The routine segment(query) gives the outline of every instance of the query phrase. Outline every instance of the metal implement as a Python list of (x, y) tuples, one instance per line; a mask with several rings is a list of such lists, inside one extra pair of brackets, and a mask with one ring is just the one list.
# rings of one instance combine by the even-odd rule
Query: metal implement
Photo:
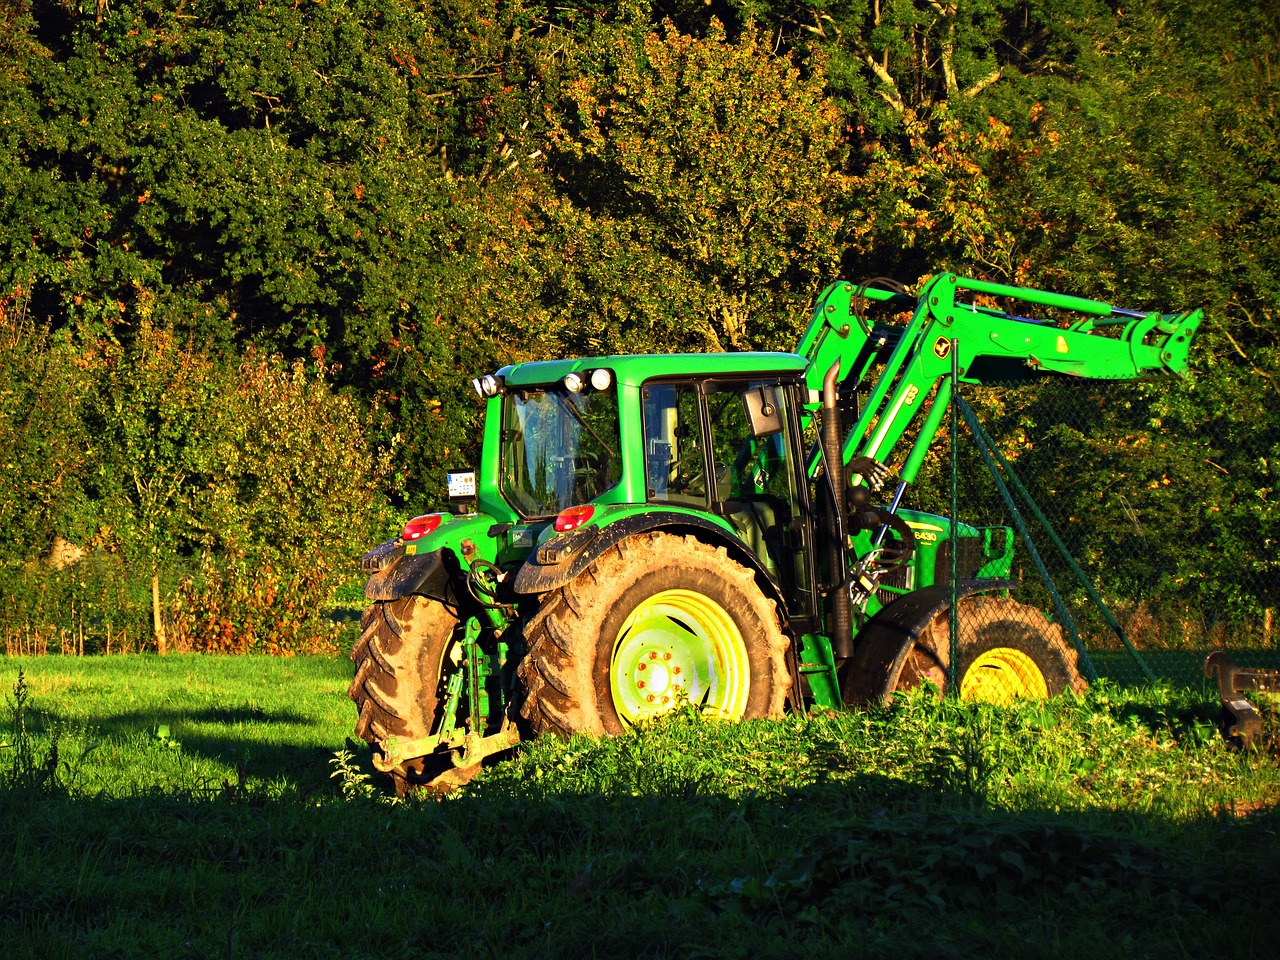
[(1220, 698), (1222, 703), (1227, 737), (1235, 739), (1244, 747), (1251, 746), (1262, 732), (1263, 722), (1257, 708), (1241, 694), (1252, 691), (1274, 693), (1280, 693), (1280, 670), (1256, 669), (1245, 669), (1238, 667), (1228, 654), (1222, 651), (1214, 651), (1207, 656), (1204, 666), (1204, 675), (1209, 678), (1216, 672)]

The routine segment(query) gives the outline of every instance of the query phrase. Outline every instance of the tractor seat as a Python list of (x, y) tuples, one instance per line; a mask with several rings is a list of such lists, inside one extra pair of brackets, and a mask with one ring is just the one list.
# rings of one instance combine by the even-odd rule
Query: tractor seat
[(722, 504), (724, 515), (743, 541), (762, 562), (771, 577), (778, 580), (780, 552), (783, 526), (789, 521), (787, 504), (779, 498), (766, 495), (754, 495), (747, 497), (725, 500)]

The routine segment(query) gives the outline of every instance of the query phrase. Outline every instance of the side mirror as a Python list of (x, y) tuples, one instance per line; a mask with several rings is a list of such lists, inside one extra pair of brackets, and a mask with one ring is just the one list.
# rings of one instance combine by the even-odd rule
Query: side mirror
[(751, 388), (742, 395), (747, 416), (753, 437), (760, 438), (781, 433), (784, 428), (782, 410), (778, 400), (777, 387), (770, 385)]

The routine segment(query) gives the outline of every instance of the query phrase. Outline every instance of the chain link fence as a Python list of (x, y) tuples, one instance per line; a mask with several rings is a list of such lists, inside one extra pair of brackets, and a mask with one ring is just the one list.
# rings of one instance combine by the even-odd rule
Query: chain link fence
[[(1259, 410), (1243, 416), (1205, 415), (1194, 402), (1189, 382), (1117, 383), (1058, 378), (1027, 386), (957, 390), (953, 411), (957, 426), (955, 446), (942, 430), (915, 490), (913, 506), (951, 517), (953, 476), (957, 519), (974, 526), (1012, 528), (1014, 559), (1009, 575), (1023, 585), (1000, 605), (974, 597), (961, 602), (952, 624), (951, 690), (995, 700), (1037, 693), (1038, 676), (1055, 690), (1100, 677), (1123, 684), (1162, 681), (1180, 685), (1212, 685), (1203, 672), (1207, 654), (1225, 650), (1240, 667), (1280, 669), (1275, 609), (1280, 598), (1280, 562), (1275, 554), (1280, 525), (1270, 486), (1273, 465), (1280, 457), (1280, 427)], [(975, 540), (968, 561), (956, 564), (959, 578), (971, 577), (994, 551)], [(956, 551), (964, 561), (966, 542)]]

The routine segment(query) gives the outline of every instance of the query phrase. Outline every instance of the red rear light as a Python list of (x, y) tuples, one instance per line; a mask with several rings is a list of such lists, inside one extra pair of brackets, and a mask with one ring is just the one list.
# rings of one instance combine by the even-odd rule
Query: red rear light
[(433, 514), (415, 517), (406, 523), (402, 531), (401, 537), (406, 542), (415, 541), (435, 531), (441, 525), (443, 514)]
[(559, 532), (567, 532), (578, 528), (590, 520), (594, 513), (594, 507), (590, 505), (582, 505), (567, 508), (559, 513), (554, 522), (554, 531)]

